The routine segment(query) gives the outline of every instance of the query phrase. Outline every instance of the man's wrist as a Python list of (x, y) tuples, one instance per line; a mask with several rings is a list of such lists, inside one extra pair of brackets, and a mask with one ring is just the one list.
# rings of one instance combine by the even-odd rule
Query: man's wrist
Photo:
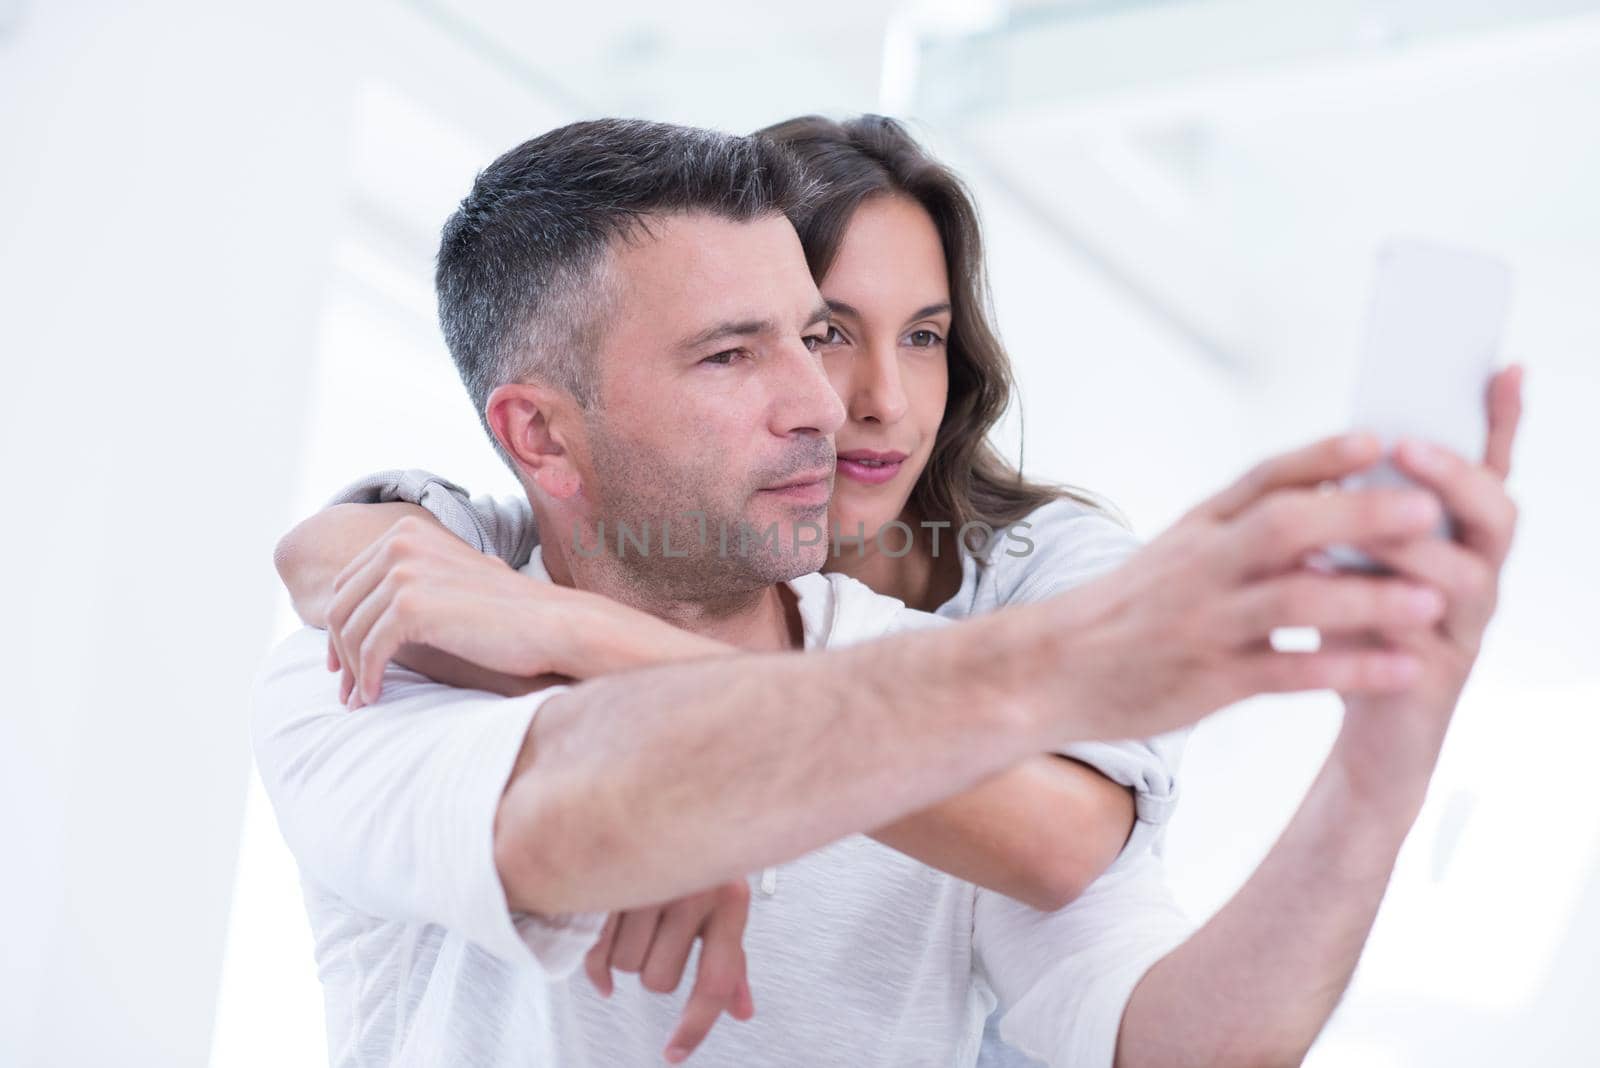
[(1087, 697), (1070, 684), (1078, 681), (1062, 666), (1072, 645), (1069, 634), (1072, 625), (1053, 600), (1006, 609), (962, 625), (960, 655), (951, 657), (957, 678), (974, 687), (974, 697), (1002, 712), (1007, 726), (1037, 739), (1036, 749), (1041, 752), (1100, 736), (1086, 712), (1093, 706)]

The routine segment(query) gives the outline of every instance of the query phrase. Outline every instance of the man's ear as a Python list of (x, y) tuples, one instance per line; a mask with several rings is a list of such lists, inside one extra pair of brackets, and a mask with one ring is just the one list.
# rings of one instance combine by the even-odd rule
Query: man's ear
[(487, 400), (486, 413), (489, 426), (502, 447), (516, 463), (525, 477), (555, 499), (572, 498), (581, 488), (581, 474), (574, 462), (572, 447), (581, 437), (582, 418), (575, 399), (564, 391), (536, 383), (509, 383), (496, 388)]

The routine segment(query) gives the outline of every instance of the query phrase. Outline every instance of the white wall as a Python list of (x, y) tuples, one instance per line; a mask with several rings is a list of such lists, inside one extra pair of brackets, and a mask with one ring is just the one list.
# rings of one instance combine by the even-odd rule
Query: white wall
[(0, 41), (0, 250), (1, 453), (9, 460), (4, 531), (6, 696), (0, 726), (0, 802), (7, 844), (0, 907), (8, 922), (0, 959), (0, 1064), (200, 1064), (206, 1056), (239, 830), (247, 754), (244, 725), (251, 676), (271, 629), (271, 540), (289, 519), (289, 484), (300, 454), (317, 316), (343, 160), (348, 78), (336, 54), (307, 39), (307, 24), (338, 19), (304, 3), (221, 12), (212, 5), (26, 5)]
[[(0, 1064), (309, 1064), (323, 1057), (320, 1005), (294, 870), (249, 769), (245, 723), (252, 674), (269, 642), (293, 624), (268, 562), (275, 537), (347, 479), (376, 467), (430, 466), (481, 490), (511, 488), (473, 418), (433, 325), (429, 262), (437, 228), (480, 165), (526, 136), (584, 114), (624, 111), (742, 129), (808, 110), (843, 112), (876, 107), (882, 37), (896, 4), (830, 2), (800, 21), (705, 0), (688, 8), (536, 11), (506, 0), (232, 9), (158, 0), (142, 4), (0, 5), (0, 439), (11, 462), (0, 545), (9, 611), (0, 643), (14, 685), (0, 704), (0, 816), (11, 847), (0, 902), (11, 922), (0, 952)], [(1000, 323), (1019, 366), (1028, 469), (1108, 494), (1147, 538), (1258, 457), (1339, 427), (1357, 347), (1370, 233), (1419, 219), (1511, 254), (1520, 285), (1506, 352), (1528, 364), (1528, 417), (1512, 483), (1524, 517), (1495, 626), (1356, 984), (1315, 1055), (1317, 1065), (1492, 1065), (1589, 1057), (1598, 1025), (1583, 1009), (1600, 979), (1600, 825), (1581, 764), (1600, 724), (1600, 636), (1587, 606), (1600, 587), (1587, 468), (1600, 453), (1594, 288), (1600, 281), (1597, 144), (1587, 131), (1600, 88), (1576, 22), (1557, 41), (1508, 36), (1509, 45), (1429, 67), (1290, 71), (1253, 93), (1236, 85), (990, 115), (978, 131), (929, 111), (923, 129), (973, 181), (987, 219)], [(1337, 720), (1331, 698), (1246, 702), (1195, 733), (1169, 852), (1175, 888), (1197, 917), (1220, 905), (1272, 842), (1319, 762)], [(1218, 362), (1106, 272), (1106, 255), (1227, 344), (1241, 363)], [(1161, 107), (1173, 99), (1210, 101), (1205, 135)], [(1151, 157), (1189, 167), (1204, 197), (1148, 166)], [(1453, 178), (1451, 196), (1429, 195), (1421, 156)], [(1390, 181), (1377, 164), (1409, 150), (1422, 154)]]

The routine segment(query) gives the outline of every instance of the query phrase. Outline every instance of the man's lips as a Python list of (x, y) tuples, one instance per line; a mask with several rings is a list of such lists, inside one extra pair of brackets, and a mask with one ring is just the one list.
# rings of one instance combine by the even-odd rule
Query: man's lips
[(908, 454), (898, 451), (885, 451), (866, 449), (854, 449), (840, 452), (837, 457), (837, 470), (839, 474), (854, 481), (869, 485), (876, 485), (888, 482), (898, 474)]
[(794, 475), (777, 485), (763, 488), (761, 493), (782, 498), (793, 503), (806, 504), (826, 504), (831, 496), (833, 472), (830, 468)]

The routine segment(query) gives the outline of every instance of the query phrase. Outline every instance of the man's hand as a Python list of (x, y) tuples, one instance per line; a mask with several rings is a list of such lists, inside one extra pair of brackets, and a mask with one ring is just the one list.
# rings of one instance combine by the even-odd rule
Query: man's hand
[(1050, 707), (1094, 708), (1104, 720), (1095, 736), (1151, 736), (1193, 723), (1205, 714), (1255, 694), (1325, 689), (1384, 694), (1414, 685), (1420, 666), (1411, 650), (1334, 644), (1313, 652), (1276, 650), (1269, 637), (1281, 627), (1316, 627), (1324, 634), (1431, 628), (1445, 609), (1440, 592), (1403, 576), (1317, 573), (1300, 565), (1306, 555), (1331, 543), (1359, 544), (1415, 538), (1433, 529), (1440, 516), (1440, 504), (1428, 490), (1380, 488), (1324, 493), (1322, 484), (1369, 467), (1381, 458), (1381, 442), (1369, 433), (1330, 438), (1265, 461), (1227, 488), (1201, 503), (1113, 571), (1036, 606), (1045, 614), (1039, 628), (1045, 648), (1032, 659), (1063, 665), (1063, 681), (1083, 698)]
[(1422, 666), (1416, 684), (1396, 694), (1341, 693), (1347, 712), (1336, 749), (1360, 797), (1392, 797), (1397, 789), (1405, 799), (1419, 806), (1460, 694), (1479, 653), (1482, 637), (1497, 604), (1500, 575), (1514, 536), (1518, 509), (1504, 488), (1521, 411), (1521, 367), (1513, 366), (1495, 376), (1488, 391), (1489, 433), (1483, 462), (1477, 464), (1446, 449), (1418, 449), (1408, 442), (1396, 451), (1395, 462), (1408, 475), (1437, 494), (1458, 525), (1457, 541), (1426, 537), (1363, 546), (1370, 556), (1406, 577), (1433, 586), (1445, 594), (1447, 610), (1435, 626), (1394, 632), (1383, 629), (1334, 639), (1343, 647), (1388, 645), (1409, 651)]
[(645, 989), (662, 994), (678, 989), (695, 939), (702, 941), (696, 981), (681, 1019), (666, 1048), (665, 1057), (671, 1064), (680, 1062), (696, 1049), (724, 1010), (738, 1020), (749, 1020), (754, 1013), (742, 940), (748, 913), (749, 887), (743, 878), (663, 905), (612, 913), (599, 940), (586, 956), (584, 968), (597, 990), (608, 998), (613, 990), (611, 968), (638, 974)]

